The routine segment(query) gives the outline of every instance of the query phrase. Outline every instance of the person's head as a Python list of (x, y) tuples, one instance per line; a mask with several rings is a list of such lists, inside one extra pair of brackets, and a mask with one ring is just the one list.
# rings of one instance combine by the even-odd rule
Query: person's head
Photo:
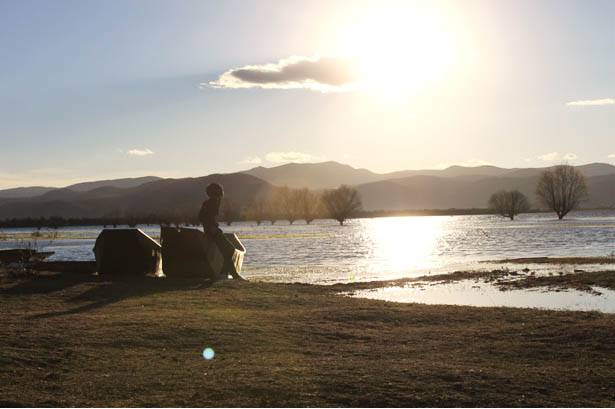
[(207, 195), (210, 197), (218, 198), (222, 198), (224, 195), (223, 187), (220, 184), (216, 183), (212, 183), (207, 186), (206, 191)]

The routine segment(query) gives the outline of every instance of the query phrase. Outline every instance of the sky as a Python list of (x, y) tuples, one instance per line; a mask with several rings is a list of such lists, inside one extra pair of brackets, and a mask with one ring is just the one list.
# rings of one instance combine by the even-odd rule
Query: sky
[(615, 162), (615, 1), (601, 0), (327, 1), (59, 0), (0, 0), (0, 188), (34, 185), (62, 186), (79, 181), (149, 175), (168, 177), (200, 176), (292, 162), (338, 161), (377, 172), (485, 164), (507, 167), (536, 167), (559, 163)]

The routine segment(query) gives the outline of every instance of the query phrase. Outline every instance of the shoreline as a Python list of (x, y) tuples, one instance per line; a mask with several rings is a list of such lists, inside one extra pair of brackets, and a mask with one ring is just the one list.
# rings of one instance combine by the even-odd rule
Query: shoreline
[[(38, 228), (55, 229), (69, 227), (86, 227), (99, 226), (139, 228), (141, 226), (175, 225), (165, 221), (165, 217), (149, 217), (121, 218), (111, 218), (107, 217), (87, 218), (56, 217), (42, 218), (24, 218), (0, 220), (0, 229), (7, 228)], [(360, 212), (352, 219), (365, 219), (395, 217), (419, 217), (442, 216), (470, 216), (491, 215), (500, 217), (495, 211), (484, 208), (451, 208), (449, 209), (428, 209), (406, 210), (373, 210)], [(584, 208), (576, 209), (575, 212), (606, 212), (615, 210), (613, 207), (599, 207), (597, 208)], [(541, 209), (533, 209), (521, 214), (553, 214), (553, 211)], [(276, 220), (276, 225), (287, 225), (285, 219), (281, 218)], [(232, 222), (256, 223), (256, 220), (243, 219)], [(186, 221), (178, 224), (182, 226), (199, 226)], [(333, 220), (329, 218), (319, 218), (315, 220)], [(567, 217), (573, 218), (574, 212)], [(271, 223), (267, 222), (262, 225), (268, 225)]]

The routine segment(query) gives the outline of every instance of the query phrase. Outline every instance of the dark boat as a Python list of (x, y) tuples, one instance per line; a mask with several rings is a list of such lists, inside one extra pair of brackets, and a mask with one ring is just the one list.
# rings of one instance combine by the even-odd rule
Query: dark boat
[(225, 234), (226, 241), (220, 241), (221, 249), (215, 241), (208, 239), (199, 229), (187, 228), (161, 227), (162, 258), (162, 268), (166, 277), (199, 277), (213, 279), (222, 278), (225, 263), (234, 267), (238, 274), (241, 270), (246, 250), (235, 234), (229, 233)]

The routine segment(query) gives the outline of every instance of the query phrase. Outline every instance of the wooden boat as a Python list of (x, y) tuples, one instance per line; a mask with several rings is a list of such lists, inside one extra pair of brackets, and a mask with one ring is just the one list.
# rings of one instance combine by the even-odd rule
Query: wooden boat
[(199, 277), (211, 279), (222, 279), (231, 265), (239, 275), (246, 250), (235, 234), (227, 233), (222, 240), (213, 240), (206, 237), (199, 229), (187, 228), (161, 227), (162, 269), (165, 276), (170, 277)]

